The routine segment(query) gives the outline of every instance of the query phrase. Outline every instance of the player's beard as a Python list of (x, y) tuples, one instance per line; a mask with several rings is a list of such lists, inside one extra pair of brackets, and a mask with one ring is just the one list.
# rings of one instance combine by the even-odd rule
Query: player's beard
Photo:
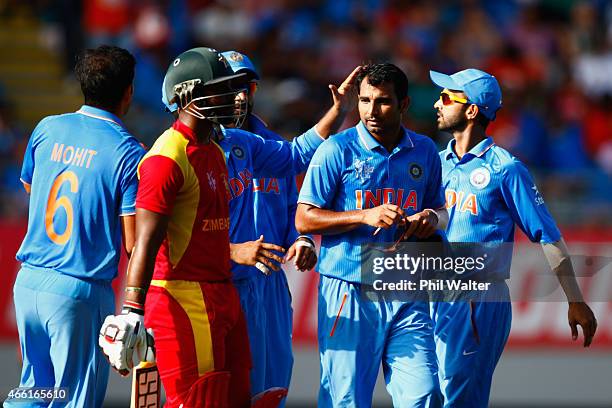
[(458, 131), (462, 131), (466, 128), (468, 121), (465, 116), (463, 111), (459, 111), (452, 115), (443, 115), (440, 113), (438, 113), (437, 124), (438, 130), (448, 132)]
[[(397, 131), (401, 126), (401, 114), (396, 116), (378, 117), (374, 118), (367, 116), (362, 118), (362, 121), (368, 131), (373, 135), (378, 138), (395, 137)], [(369, 120), (376, 120), (376, 124), (374, 124)]]

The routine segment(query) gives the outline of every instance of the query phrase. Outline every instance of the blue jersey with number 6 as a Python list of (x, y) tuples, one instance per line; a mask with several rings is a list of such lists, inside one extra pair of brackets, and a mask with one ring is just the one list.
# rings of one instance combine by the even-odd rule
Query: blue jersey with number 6
[(128, 133), (119, 118), (109, 112), (85, 105), (75, 113), (47, 117), (40, 122), (32, 134), (26, 149), (21, 175), (22, 182), (31, 185), (28, 228), (25, 238), (17, 254), (17, 259), (31, 268), (52, 270), (79, 278), (102, 280), (111, 280), (116, 276), (121, 244), (121, 229), (120, 216), (134, 214), (137, 185), (136, 168), (145, 151), (136, 139)]

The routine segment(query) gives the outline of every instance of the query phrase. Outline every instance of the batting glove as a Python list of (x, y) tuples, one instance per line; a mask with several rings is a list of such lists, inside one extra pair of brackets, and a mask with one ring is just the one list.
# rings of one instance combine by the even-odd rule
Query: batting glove
[(144, 316), (133, 312), (125, 311), (119, 315), (110, 315), (106, 317), (99, 334), (99, 345), (108, 359), (112, 367), (124, 376), (129, 375), (131, 369), (142, 361), (155, 361), (152, 330), (146, 330), (144, 326)]

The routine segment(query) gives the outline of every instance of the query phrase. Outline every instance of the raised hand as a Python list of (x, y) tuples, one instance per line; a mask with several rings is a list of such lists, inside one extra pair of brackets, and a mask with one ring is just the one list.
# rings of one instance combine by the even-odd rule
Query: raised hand
[(350, 112), (356, 108), (357, 104), (358, 87), (357, 86), (357, 77), (362, 67), (358, 65), (347, 77), (339, 87), (332, 84), (328, 85), (332, 95), (334, 106), (344, 113)]

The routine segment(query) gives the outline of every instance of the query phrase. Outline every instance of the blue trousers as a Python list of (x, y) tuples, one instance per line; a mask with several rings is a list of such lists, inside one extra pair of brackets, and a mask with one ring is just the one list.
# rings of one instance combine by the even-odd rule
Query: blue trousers
[(432, 325), (427, 302), (394, 302), (381, 299), (365, 299), (360, 296), (360, 285), (321, 275), (319, 286), (318, 309), (318, 333), (320, 360), (320, 386), (318, 407), (371, 407), (373, 391), (381, 362), (388, 392), (393, 400), (394, 407), (440, 407), (440, 400)]
[[(50, 270), (36, 270), (22, 267), (17, 277), (14, 287), (14, 300), (23, 364), (21, 374), (20, 387), (67, 387), (70, 402), (32, 403), (26, 406), (97, 408), (103, 404), (108, 379), (109, 365), (98, 346), (98, 334), (104, 318), (115, 311), (114, 296), (110, 283), (85, 281)], [(23, 403), (6, 401), (4, 407), (25, 407)]]
[(505, 282), (497, 282), (490, 287), (487, 296), (493, 299), (508, 299), (507, 303), (502, 301), (471, 302), (467, 301), (447, 302), (431, 302), (431, 313), (434, 324), (434, 334), (439, 370), (439, 380), (445, 408), (486, 408), (488, 404), (493, 374), (509, 335), (511, 324), (511, 304), (509, 300), (508, 288)]
[(250, 278), (234, 282), (239, 294), (241, 305), (246, 316), (253, 367), (251, 371), (251, 388), (253, 395), (271, 387), (278, 387), (289, 388), (293, 363), (292, 342), (292, 334), (293, 312), (291, 305), (291, 298), (285, 273), (280, 271), (267, 276), (258, 273)]

